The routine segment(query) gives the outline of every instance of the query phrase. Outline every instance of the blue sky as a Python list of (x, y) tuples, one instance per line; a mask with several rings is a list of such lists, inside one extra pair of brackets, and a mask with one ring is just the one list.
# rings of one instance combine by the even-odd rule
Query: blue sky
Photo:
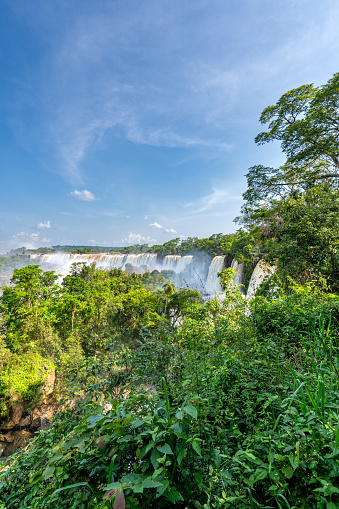
[(282, 160), (278, 144), (256, 147), (253, 138), (261, 129), (258, 119), (263, 108), (274, 103), (286, 91), (306, 83), (323, 84), (339, 69), (339, 3), (333, 0), (156, 0), (3, 0), (0, 4), (0, 165), (1, 171), (0, 252), (24, 245), (30, 247), (60, 244), (93, 244), (115, 246), (138, 242), (162, 243), (175, 237), (202, 236), (235, 231), (234, 217), (238, 215), (246, 185), (246, 170), (254, 164), (278, 165)]

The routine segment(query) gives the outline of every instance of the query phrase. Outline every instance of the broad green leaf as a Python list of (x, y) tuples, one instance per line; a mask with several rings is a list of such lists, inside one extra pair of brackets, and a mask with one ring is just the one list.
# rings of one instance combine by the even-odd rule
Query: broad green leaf
[(151, 441), (142, 449), (140, 454), (139, 457), (140, 461), (153, 447), (155, 442)]
[(183, 413), (180, 409), (175, 415), (176, 418), (181, 420), (182, 418), (183, 420)]
[(191, 445), (194, 451), (200, 456), (202, 456), (200, 447), (199, 443), (195, 440), (194, 439), (191, 443)]
[(106, 490), (115, 489), (120, 489), (121, 487), (121, 483), (119, 482), (115, 482), (108, 484), (105, 489), (106, 492)]
[(133, 421), (134, 422), (133, 420), (135, 419), (134, 416), (130, 416), (132, 417), (129, 417), (125, 419), (124, 420), (122, 423), (123, 426), (127, 425)]
[(49, 461), (50, 463), (58, 460), (62, 458), (63, 456), (62, 454), (58, 453), (59, 454), (55, 454)]
[(253, 484), (258, 481), (261, 480), (265, 479), (267, 477), (268, 471), (267, 469), (258, 468), (250, 477), (249, 480), (249, 482)]
[(136, 493), (143, 493), (143, 489), (144, 489), (141, 478), (139, 478), (137, 482), (132, 486), (132, 490)]
[(117, 425), (114, 431), (114, 433), (119, 437), (121, 437), (125, 431), (125, 430), (121, 425)]
[(274, 456), (274, 458), (278, 460), (279, 461), (284, 461), (286, 457), (282, 455), (276, 453)]
[(32, 475), (29, 480), (29, 483), (34, 484), (36, 484), (36, 482), (39, 482), (42, 477), (42, 470), (39, 470), (39, 471)]
[(75, 447), (82, 442), (82, 440), (77, 438), (75, 438), (70, 440), (69, 440), (64, 443), (62, 447), (63, 450), (66, 451), (67, 451)]
[(152, 480), (156, 479), (156, 477), (158, 477), (164, 470), (164, 468), (163, 467), (159, 467), (161, 468), (157, 468), (153, 473), (152, 476)]
[(52, 495), (53, 496), (63, 491), (83, 486), (85, 486), (89, 488), (94, 495), (94, 493), (92, 487), (86, 482), (81, 482), (79, 483), (78, 483), (66, 486), (58, 489), (53, 492)]
[(270, 478), (275, 482), (279, 482), (280, 477), (278, 472), (275, 470), (271, 470), (270, 473)]
[(157, 496), (156, 498), (160, 497), (167, 489), (169, 486), (169, 481), (167, 480), (165, 480), (162, 486), (158, 487), (157, 492)]
[(288, 465), (281, 469), (286, 478), (290, 479), (293, 475), (293, 469)]
[(160, 486), (162, 486), (163, 483), (161, 482), (153, 481), (151, 477), (147, 477), (146, 479), (142, 481), (142, 484), (144, 488), (156, 488)]
[(167, 443), (161, 446), (158, 446), (157, 449), (160, 453), (164, 454), (168, 454), (172, 455), (173, 453), (170, 446)]
[(289, 456), (289, 461), (291, 465), (294, 471), (298, 466), (298, 460), (297, 456), (292, 453)]
[(152, 453), (151, 454), (151, 462), (154, 469), (157, 469), (159, 465), (159, 464), (158, 460), (161, 456), (160, 452), (156, 449), (153, 449)]
[(91, 428), (95, 427), (98, 422), (103, 421), (106, 417), (101, 414), (96, 414), (98, 415), (92, 415), (88, 417), (87, 416), (87, 420), (90, 424), (86, 427)]
[(54, 473), (55, 471), (55, 466), (51, 466), (50, 464), (43, 472), (43, 474), (42, 474), (45, 480), (49, 479)]
[(133, 419), (135, 420), (131, 421), (131, 425), (135, 428), (137, 428), (143, 425), (144, 423), (144, 421), (140, 419)]
[(180, 465), (186, 453), (186, 449), (184, 446), (179, 452), (177, 456), (177, 461), (178, 465)]
[(197, 414), (198, 416), (197, 409), (191, 404), (187, 404), (183, 409), (185, 412), (186, 413), (195, 419), (197, 419)]

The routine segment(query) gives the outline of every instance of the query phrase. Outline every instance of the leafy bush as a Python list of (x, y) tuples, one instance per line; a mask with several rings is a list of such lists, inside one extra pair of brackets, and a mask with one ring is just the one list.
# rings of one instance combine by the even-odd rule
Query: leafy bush
[(27, 406), (33, 403), (37, 403), (41, 397), (43, 387), (51, 370), (54, 370), (54, 365), (48, 360), (35, 353), (25, 353), (21, 355), (17, 354), (13, 354), (7, 364), (0, 373), (0, 393), (2, 400), (2, 417), (6, 416), (11, 399), (15, 395)]
[(290, 344), (299, 344), (304, 336), (313, 331), (314, 327), (317, 327), (320, 317), (327, 322), (331, 319), (333, 323), (339, 324), (339, 296), (328, 293), (322, 288), (312, 282), (305, 285), (298, 285), (294, 283), (290, 286), (290, 290), (288, 294), (283, 294), (275, 298), (271, 298), (257, 297), (252, 304), (252, 317), (258, 332), (264, 337), (268, 335), (273, 335)]
[[(41, 433), (28, 452), (19, 456), (2, 476), (0, 491), (8, 509), (16, 507), (46, 508), (53, 507), (77, 507), (108, 507), (110, 498), (123, 490), (129, 507), (142, 507), (155, 503), (157, 507), (185, 507), (189, 502), (194, 507), (201, 507), (206, 499), (204, 479), (206, 475), (206, 466), (203, 462), (198, 414), (193, 398), (186, 397), (181, 408), (171, 411), (165, 386), (165, 399), (141, 391), (121, 401), (112, 401), (110, 410), (105, 412), (105, 407), (89, 403), (78, 412), (78, 418), (85, 413), (75, 427), (67, 426), (67, 413), (63, 413), (47, 432)], [(74, 416), (68, 416), (69, 422), (74, 421)]]

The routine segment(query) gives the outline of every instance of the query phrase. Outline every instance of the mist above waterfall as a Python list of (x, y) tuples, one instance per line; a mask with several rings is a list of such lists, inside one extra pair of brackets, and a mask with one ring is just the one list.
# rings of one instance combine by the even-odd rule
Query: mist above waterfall
[(178, 287), (186, 287), (198, 289), (203, 294), (210, 295), (214, 295), (222, 291), (217, 273), (224, 267), (224, 256), (213, 257), (209, 254), (199, 251), (195, 251), (191, 254), (185, 255), (172, 255), (162, 256), (151, 253), (130, 254), (114, 253), (101, 253), (79, 254), (59, 252), (54, 253), (42, 254), (35, 253), (30, 255), (30, 259), (41, 266), (43, 270), (52, 270), (64, 277), (69, 274), (73, 263), (85, 263), (88, 265), (94, 264), (99, 268), (107, 269), (116, 268), (137, 273), (169, 271), (173, 274), (172, 282)]

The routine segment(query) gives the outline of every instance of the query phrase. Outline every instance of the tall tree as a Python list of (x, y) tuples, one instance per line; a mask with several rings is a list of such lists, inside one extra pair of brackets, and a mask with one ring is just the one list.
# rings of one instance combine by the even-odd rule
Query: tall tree
[(258, 134), (254, 141), (259, 145), (273, 141), (280, 142), (282, 151), (286, 156), (286, 162), (277, 168), (258, 165), (251, 167), (247, 175), (248, 188), (244, 194), (245, 203), (242, 209), (242, 217), (235, 220), (251, 227), (259, 227), (261, 238), (272, 239), (271, 250), (271, 258), (275, 257), (275, 261), (289, 273), (302, 279), (323, 276), (328, 278), (332, 286), (339, 287), (339, 260), (338, 256), (339, 242), (339, 72), (323, 86), (304, 85), (286, 93), (273, 106), (269, 106), (263, 110), (260, 120), (263, 125), (268, 125), (268, 129)]
[(304, 85), (286, 93), (275, 104), (264, 109), (259, 120), (264, 125), (268, 124), (268, 129), (258, 134), (255, 139), (256, 143), (260, 145), (273, 141), (279, 141), (283, 152), (286, 156), (286, 162), (278, 168), (267, 167), (262, 165), (256, 165), (250, 168), (247, 176), (248, 188), (244, 195), (247, 207), (256, 205), (274, 197), (281, 199), (297, 191), (306, 192), (311, 187), (325, 181), (333, 188), (337, 189), (339, 180), (339, 73), (336, 73), (325, 85), (317, 88), (312, 85)]

